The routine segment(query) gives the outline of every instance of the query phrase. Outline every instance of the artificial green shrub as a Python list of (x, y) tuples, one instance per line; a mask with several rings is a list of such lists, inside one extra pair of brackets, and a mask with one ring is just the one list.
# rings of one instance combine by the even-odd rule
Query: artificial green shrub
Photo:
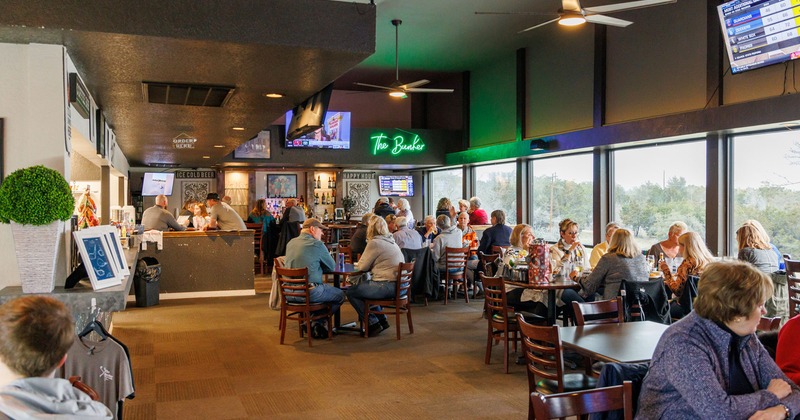
[(67, 220), (72, 216), (74, 209), (74, 199), (68, 183), (58, 171), (40, 165), (17, 170), (10, 174), (0, 186), (0, 222), (5, 223), (12, 221), (20, 224), (39, 225), (45, 225), (57, 220)]

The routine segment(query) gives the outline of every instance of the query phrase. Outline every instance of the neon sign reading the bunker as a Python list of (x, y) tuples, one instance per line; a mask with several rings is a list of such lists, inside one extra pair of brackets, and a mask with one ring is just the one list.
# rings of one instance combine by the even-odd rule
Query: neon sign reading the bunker
[(391, 137), (382, 132), (381, 133), (373, 134), (370, 138), (374, 143), (372, 155), (377, 155), (381, 153), (387, 152), (394, 156), (406, 153), (413, 153), (422, 152), (425, 148), (425, 144), (418, 134), (408, 134), (413, 137), (407, 138), (402, 134), (397, 134)]

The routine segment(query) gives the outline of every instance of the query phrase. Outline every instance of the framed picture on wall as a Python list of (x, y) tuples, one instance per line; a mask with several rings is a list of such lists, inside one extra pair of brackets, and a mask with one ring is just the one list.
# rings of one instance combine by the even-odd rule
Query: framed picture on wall
[(335, 208), (335, 211), (334, 220), (338, 221), (340, 220), (344, 220), (345, 218), (345, 213), (344, 208)]
[(260, 131), (256, 136), (236, 148), (233, 154), (234, 159), (270, 159), (270, 149), (271, 135), (270, 130), (266, 129)]
[(82, 259), (94, 290), (98, 290), (110, 287), (121, 285), (122, 276), (116, 268), (116, 264), (113, 259), (115, 258), (105, 238), (107, 232), (103, 229), (93, 228), (87, 228), (73, 232)]
[(297, 197), (297, 174), (267, 174), (267, 196), (270, 198), (292, 198)]

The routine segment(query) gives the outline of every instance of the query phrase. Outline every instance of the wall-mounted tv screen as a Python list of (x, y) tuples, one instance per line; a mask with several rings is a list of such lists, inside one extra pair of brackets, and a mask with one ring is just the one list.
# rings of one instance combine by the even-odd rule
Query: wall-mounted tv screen
[(414, 196), (414, 187), (412, 175), (391, 175), (389, 176), (379, 176), (379, 187), (381, 196)]
[[(308, 148), (335, 149), (350, 150), (350, 125), (351, 112), (326, 112), (322, 127), (312, 132), (303, 135), (290, 141), (288, 134), (288, 130), (289, 126), (287, 124), (287, 137), (285, 145), (286, 148)], [(290, 111), (286, 113), (286, 121), (291, 121), (294, 112)]]
[(797, 1), (759, 0), (735, 0), (718, 5), (718, 12), (732, 73), (737, 73), (791, 60), (800, 57), (800, 34), (798, 30), (800, 23), (795, 18), (800, 12), (800, 6), (796, 7)]
[(158, 173), (146, 172), (144, 175), (142, 187), (142, 196), (156, 196), (162, 194), (168, 196), (172, 195), (174, 180), (174, 173)]

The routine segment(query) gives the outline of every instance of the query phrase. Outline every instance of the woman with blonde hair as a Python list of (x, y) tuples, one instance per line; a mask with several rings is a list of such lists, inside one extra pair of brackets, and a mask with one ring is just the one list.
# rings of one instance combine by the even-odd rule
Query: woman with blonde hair
[[(369, 219), (367, 229), (367, 245), (358, 262), (359, 271), (371, 273), (368, 280), (364, 280), (349, 288), (346, 293), (349, 301), (358, 314), (359, 320), (363, 319), (365, 308), (364, 299), (382, 299), (394, 297), (395, 291), (395, 284), (399, 262), (405, 262), (403, 254), (395, 242), (393, 237), (389, 232), (387, 224), (384, 218), (378, 216), (374, 216)], [(370, 314), (368, 326), (363, 326), (367, 335), (373, 336), (388, 328), (389, 324), (385, 315), (378, 315)]]
[(679, 255), (684, 258), (674, 275), (665, 261), (660, 265), (664, 278), (664, 283), (678, 299), (672, 302), (670, 309), (671, 317), (675, 319), (684, 317), (684, 311), (678, 302), (683, 292), (687, 279), (690, 275), (697, 276), (701, 275), (706, 265), (714, 261), (714, 257), (708, 249), (699, 234), (695, 232), (687, 232), (678, 237), (679, 249)]
[[(557, 243), (551, 246), (550, 251), (551, 264), (553, 273), (559, 273), (563, 265), (570, 262), (574, 267), (589, 268), (589, 255), (584, 246), (579, 242), (578, 238), (580, 231), (578, 223), (568, 218), (563, 220), (559, 224), (559, 230), (561, 238)], [(577, 278), (580, 274), (578, 270), (570, 270), (569, 277), (573, 279)]]
[(645, 258), (640, 249), (636, 244), (630, 231), (626, 229), (619, 229), (612, 235), (608, 251), (600, 260), (589, 276), (580, 279), (582, 289), (580, 295), (592, 301), (595, 293), (603, 286), (602, 300), (617, 298), (622, 280), (637, 281), (643, 281), (648, 279), (649, 268)]
[(800, 390), (779, 368), (755, 335), (766, 301), (774, 293), (771, 279), (751, 265), (736, 261), (712, 262), (706, 266), (698, 284), (698, 295), (694, 303), (694, 311), (667, 329), (661, 337), (654, 353), (640, 393), (637, 418), (650, 419), (668, 418), (683, 419), (791, 419), (800, 414)]
[(772, 249), (776, 254), (779, 264), (779, 270), (785, 270), (785, 261), (782, 252), (770, 241), (770, 237), (766, 230), (763, 226), (758, 220), (753, 219), (749, 219), (742, 223), (745, 225), (749, 224), (755, 227), (757, 231), (762, 237), (763, 242), (769, 244)]
[(739, 250), (738, 255), (738, 259), (750, 263), (763, 272), (769, 274), (778, 270), (778, 258), (769, 243), (769, 239), (762, 234), (756, 226), (751, 223), (742, 225), (736, 232), (736, 236)]

